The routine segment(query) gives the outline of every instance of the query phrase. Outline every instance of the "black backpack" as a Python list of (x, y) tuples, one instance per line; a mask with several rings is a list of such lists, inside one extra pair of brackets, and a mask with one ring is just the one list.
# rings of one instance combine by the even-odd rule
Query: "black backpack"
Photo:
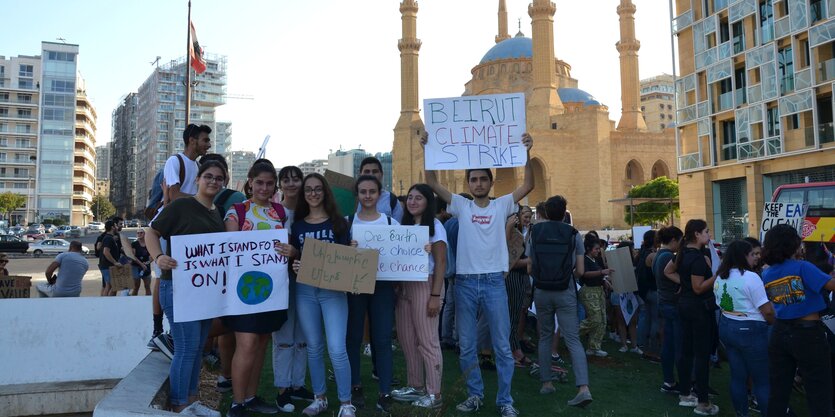
[(94, 253), (96, 257), (96, 258), (100, 258), (102, 253), (102, 243), (104, 238), (106, 234), (106, 232), (102, 232), (96, 239), (94, 246)]
[(567, 223), (555, 221), (546, 221), (532, 226), (530, 234), (532, 249), (532, 267), (531, 274), (534, 279), (534, 286), (539, 289), (550, 291), (563, 291), (568, 289), (574, 274), (574, 259), (576, 247), (576, 236), (578, 231)]

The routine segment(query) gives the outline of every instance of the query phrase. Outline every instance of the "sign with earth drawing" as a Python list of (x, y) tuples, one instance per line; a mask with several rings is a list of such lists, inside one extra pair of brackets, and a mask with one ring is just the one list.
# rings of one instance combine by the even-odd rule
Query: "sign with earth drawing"
[(177, 267), (173, 270), (174, 300), (174, 322), (185, 322), (231, 315), (238, 315), (288, 309), (288, 259), (276, 253), (276, 243), (288, 243), (288, 235), (285, 229), (273, 230), (251, 231), (172, 236), (172, 256), (177, 262)]

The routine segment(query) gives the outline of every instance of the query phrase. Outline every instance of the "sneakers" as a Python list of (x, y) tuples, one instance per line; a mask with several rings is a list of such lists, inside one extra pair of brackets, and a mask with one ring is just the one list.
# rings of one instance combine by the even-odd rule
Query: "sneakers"
[(403, 388), (394, 390), (392, 391), (391, 395), (394, 400), (406, 402), (415, 401), (427, 395), (425, 391), (415, 388), (407, 386)]
[(696, 407), (698, 404), (698, 400), (696, 396), (690, 395), (682, 396), (684, 395), (679, 395), (679, 406), (688, 407)]
[(169, 360), (173, 359), (174, 352), (174, 348), (173, 339), (170, 334), (165, 333), (161, 333), (156, 337), (152, 339), (152, 341), (159, 351), (163, 353)]
[(355, 417), (356, 413), (356, 408), (354, 405), (350, 404), (342, 404), (340, 407), (339, 412), (337, 417)]
[(391, 394), (384, 394), (379, 396), (376, 405), (377, 410), (381, 411), (385, 414), (390, 414), (391, 412), (393, 400)]
[(244, 405), (242, 404), (235, 404), (233, 403), (226, 415), (226, 417), (248, 417), (248, 414)]
[(586, 352), (587, 356), (591, 356), (604, 357), (608, 356), (608, 353), (600, 349), (587, 349)]
[[(328, 409), (328, 403), (326, 398), (315, 398), (312, 403), (305, 408), (302, 412), (304, 415), (311, 416), (315, 416)], [(341, 408), (340, 413), (341, 415)]]
[(554, 355), (553, 353), (551, 356), (551, 360), (553, 364), (556, 364), (560, 366), (565, 366), (565, 362), (562, 357), (558, 354)]
[(314, 397), (313, 393), (306, 389), (306, 387), (302, 386), (303, 387), (293, 388), (290, 394), (290, 398), (293, 400), (297, 400), (302, 401), (302, 400), (309, 401), (313, 401)]
[(154, 332), (148, 342), (146, 346), (147, 348), (155, 351), (158, 350), (158, 349), (154, 343), (154, 339), (162, 333), (163, 332)]
[(292, 399), (291, 388), (285, 388), (283, 392), (279, 393), (276, 397), (275, 402), (278, 411), (287, 413), (291, 413), (295, 411), (295, 407), (292, 403)]
[(639, 355), (643, 355), (644, 352), (637, 346), (634, 347), (630, 349), (629, 350), (630, 353), (634, 353)]
[(219, 376), (217, 380), (216, 387), (216, 392), (224, 393), (229, 392), (232, 390), (232, 382), (231, 380), (221, 376)]
[(588, 405), (593, 401), (590, 392), (585, 391), (579, 393), (571, 400), (567, 401), (567, 405), (576, 407), (583, 408)]
[(479, 397), (474, 395), (469, 397), (464, 401), (456, 406), (456, 410), (463, 412), (470, 412), (479, 410), (482, 405), (483, 407), (483, 400)]
[(498, 407), (498, 411), (501, 417), (517, 417), (519, 414), (518, 410), (516, 409), (511, 405), (503, 405)]
[(208, 417), (221, 417), (221, 413), (208, 407), (198, 401), (195, 401), (187, 407), (185, 409), (181, 410), (179, 414), (191, 416)]
[(703, 405), (699, 404), (694, 409), (694, 413), (699, 415), (710, 416), (717, 415), (719, 411), (719, 407), (714, 404)]
[(437, 409), (441, 407), (442, 403), (441, 399), (436, 398), (434, 394), (430, 394), (419, 398), (410, 404), (417, 407), (433, 409)]
[(351, 402), (353, 406), (358, 409), (363, 409), (365, 406), (365, 399), (363, 389), (360, 385), (359, 387), (351, 387)]
[(263, 414), (275, 414), (279, 412), (276, 406), (265, 401), (261, 397), (255, 396), (250, 400), (244, 403), (244, 405), (247, 411)]
[(679, 394), (679, 389), (677, 385), (675, 384), (672, 385), (665, 382), (664, 382), (660, 388), (661, 393), (674, 394)]
[(622, 346), (617, 350), (621, 353), (625, 353), (629, 351), (629, 348), (626, 346)]

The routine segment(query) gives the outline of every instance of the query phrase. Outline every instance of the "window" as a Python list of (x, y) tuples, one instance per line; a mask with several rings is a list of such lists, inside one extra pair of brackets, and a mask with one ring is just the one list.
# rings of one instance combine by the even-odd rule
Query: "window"
[(733, 160), (737, 158), (737, 146), (735, 121), (722, 121), (722, 160)]
[(8, 116), (9, 112), (9, 110), (8, 108), (0, 107), (0, 116)]
[(735, 92), (736, 105), (740, 105), (747, 102), (746, 89), (746, 85), (745, 68), (744, 66), (735, 70), (735, 74), (734, 75), (736, 91)]
[(794, 130), (799, 128), (799, 116), (798, 114), (794, 114), (786, 117), (787, 122), (787, 126), (786, 129), (789, 130)]
[(75, 85), (74, 81), (51, 80), (51, 86), (50, 91), (55, 92), (70, 92), (75, 93)]
[(780, 135), (780, 130), (779, 111), (775, 104), (774, 106), (767, 109), (767, 133), (768, 137), (774, 137)]
[(33, 81), (31, 80), (19, 79), (18, 82), (18, 88), (21, 89), (26, 89), (30, 90), (33, 89)]
[(761, 0), (760, 3), (759, 9), (761, 36), (761, 44), (765, 44), (773, 40), (774, 33), (773, 24), (773, 20), (774, 16), (773, 13), (772, 0)]
[(672, 110), (672, 105), (668, 104), (667, 107), (668, 110)]
[(786, 94), (794, 91), (794, 67), (792, 51), (792, 47), (786, 47), (788, 48), (779, 49), (777, 54), (778, 70), (781, 77), (781, 94)]
[(75, 98), (73, 95), (59, 94), (44, 94), (44, 106), (70, 107), (75, 107)]
[(33, 77), (33, 65), (20, 64), (19, 69), (19, 76), (22, 77)]
[(64, 109), (50, 108), (43, 108), (43, 120), (70, 121), (73, 113)]
[(30, 94), (17, 94), (17, 96), (18, 102), (23, 103), (31, 103), (32, 101), (32, 95)]
[(17, 112), (18, 117), (21, 118), (32, 118), (32, 113), (31, 109), (18, 109)]
[(5, 102), (9, 101), (9, 93), (2, 92), (4, 93), (0, 93), (0, 102)]
[(823, 7), (823, 0), (810, 0), (810, 11), (811, 19), (812, 23), (822, 20), (825, 18)]
[(664, 104), (661, 104), (659, 105), (661, 110), (665, 109), (664, 108)]
[(745, 50), (744, 34), (744, 30), (742, 21), (738, 21), (732, 25), (733, 43), (733, 51), (735, 55)]
[(74, 62), (75, 54), (67, 52), (58, 52), (50, 51), (47, 55), (48, 60)]
[(665, 129), (665, 124), (661, 123), (660, 125), (660, 129), (663, 129), (661, 130)]

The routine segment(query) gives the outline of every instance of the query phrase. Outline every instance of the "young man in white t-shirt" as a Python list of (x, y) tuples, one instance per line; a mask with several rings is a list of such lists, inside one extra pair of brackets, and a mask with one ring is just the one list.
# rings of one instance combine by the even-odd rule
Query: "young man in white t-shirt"
[[(509, 269), (509, 259), (505, 229), (507, 218), (518, 210), (516, 203), (534, 189), (534, 177), (528, 156), (534, 140), (526, 132), (522, 137), (522, 142), (526, 149), (526, 163), (523, 183), (510, 194), (491, 200), (489, 194), (493, 184), (493, 175), (490, 169), (468, 169), (466, 173), (469, 192), (475, 197), (472, 201), (452, 193), (438, 182), (435, 171), (426, 171), (426, 181), (439, 197), (449, 204), (448, 212), (459, 219), (459, 229), (455, 279), (456, 321), (459, 333), (460, 365), (467, 382), (468, 398), (456, 407), (458, 411), (467, 412), (478, 410), (483, 404), (483, 384), (476, 354), (477, 336), (476, 331), (477, 315), (480, 310), (485, 315), (489, 326), (498, 374), (498, 389), (496, 401), (501, 417), (516, 417), (519, 413), (513, 406), (513, 400), (510, 394), (514, 363), (509, 342), (510, 323), (504, 277)], [(420, 145), (425, 146), (429, 137), (424, 132)]]

